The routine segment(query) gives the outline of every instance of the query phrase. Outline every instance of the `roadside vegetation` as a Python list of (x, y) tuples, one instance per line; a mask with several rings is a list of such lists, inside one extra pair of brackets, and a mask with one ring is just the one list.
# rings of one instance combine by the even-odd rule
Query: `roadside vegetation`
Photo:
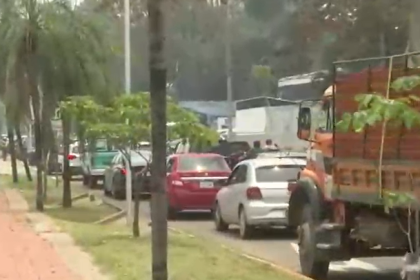
[[(95, 262), (104, 272), (110, 274), (116, 280), (142, 280), (150, 279), (151, 273), (151, 233), (149, 228), (144, 229), (141, 238), (134, 238), (130, 230), (123, 223), (117, 222), (105, 225), (96, 224), (94, 223), (117, 211), (97, 200), (91, 202), (87, 197), (73, 202), (72, 208), (64, 208), (60, 206), (62, 191), (61, 183), (58, 188), (51, 188), (48, 199), (45, 203), (45, 214), (54, 219), (58, 226), (73, 236), (77, 244), (93, 256)], [(293, 280), (302, 279), (297, 275), (290, 275), (264, 264), (258, 263), (241, 256), (237, 253), (211, 241), (185, 233), (170, 231), (168, 243), (169, 247), (168, 258), (170, 271), (169, 278), (173, 280), (211, 280), (215, 279), (246, 280), (262, 279), (273, 280)], [(36, 190), (33, 182), (26, 182), (20, 179), (18, 187), (34, 211), (33, 201), (36, 194)], [(13, 183), (12, 176), (0, 176), (0, 185), (16, 187)], [(84, 194), (83, 186), (74, 183), (73, 194), (77, 196)], [(141, 225), (147, 227), (146, 222)]]

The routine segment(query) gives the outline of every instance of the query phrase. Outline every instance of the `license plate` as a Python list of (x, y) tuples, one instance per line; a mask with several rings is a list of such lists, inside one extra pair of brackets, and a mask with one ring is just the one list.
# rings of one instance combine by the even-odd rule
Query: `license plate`
[(200, 183), (200, 188), (213, 188), (214, 186), (213, 182), (207, 181), (203, 181), (201, 182)]

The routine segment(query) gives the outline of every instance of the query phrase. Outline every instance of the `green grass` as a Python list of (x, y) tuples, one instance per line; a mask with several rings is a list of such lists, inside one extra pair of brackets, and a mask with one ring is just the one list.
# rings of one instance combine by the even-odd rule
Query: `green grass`
[[(300, 278), (276, 270), (267, 265), (258, 263), (240, 256), (222, 247), (217, 243), (197, 237), (193, 237), (186, 234), (170, 232), (169, 243), (169, 279), (174, 280), (251, 280), (259, 279), (272, 280), (295, 280)], [(80, 226), (76, 223), (67, 223), (62, 226), (69, 232), (82, 247), (93, 256), (98, 265), (105, 271), (114, 276), (114, 280), (146, 280), (151, 279), (151, 244), (150, 235), (146, 235), (138, 239), (133, 238), (128, 229), (114, 225), (103, 226), (91, 225)]]
[[(95, 261), (101, 269), (112, 276), (114, 280), (151, 280), (151, 238), (149, 229), (144, 226), (139, 230), (144, 234), (139, 238), (133, 238), (130, 229), (120, 224), (96, 225), (92, 223), (110, 214), (115, 210), (103, 205), (85, 199), (75, 202), (72, 209), (64, 209), (60, 207), (47, 208), (46, 213), (55, 219), (60, 227), (71, 234), (79, 245), (92, 255)], [(169, 263), (169, 280), (253, 280), (257, 279), (272, 280), (296, 280), (302, 278), (275, 269), (269, 266), (245, 258), (223, 247), (214, 241), (181, 233), (169, 232)], [(25, 197), (30, 200), (34, 199), (34, 188), (22, 187)], [(55, 201), (55, 192), (51, 191), (52, 201)], [(5, 180), (0, 177), (0, 182)]]
[[(15, 185), (12, 181), (12, 176), (8, 175), (2, 175), (0, 178), (0, 186), (7, 186), (19, 189), (28, 201), (31, 207), (35, 202), (36, 186), (36, 176), (34, 176), (33, 181), (29, 182), (25, 176), (19, 176), (19, 181)], [(47, 187), (47, 198), (44, 205), (57, 205), (61, 203), (62, 199), (62, 182), (59, 178), (57, 185), (55, 179), (49, 177)], [(85, 190), (80, 182), (71, 182), (72, 196), (73, 197), (86, 193), (86, 188)]]

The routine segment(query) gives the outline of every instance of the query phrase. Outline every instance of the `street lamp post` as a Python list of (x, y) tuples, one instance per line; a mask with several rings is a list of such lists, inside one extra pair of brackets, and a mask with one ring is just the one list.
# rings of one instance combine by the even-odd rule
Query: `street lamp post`
[[(131, 94), (131, 49), (130, 26), (130, 0), (124, 0), (124, 40), (125, 52), (124, 50), (125, 58), (125, 88), (126, 94)], [(131, 152), (130, 147), (127, 147), (127, 155), (128, 157), (126, 161), (126, 168), (127, 172), (126, 177), (126, 190), (127, 212), (127, 224), (130, 224), (132, 221), (132, 175), (130, 162), (131, 160)], [(126, 122), (128, 123), (129, 121), (127, 118)]]
[(232, 57), (231, 42), (230, 19), (231, 13), (230, 8), (230, 4), (229, 0), (222, 0), (222, 4), (224, 4), (226, 13), (225, 16), (225, 63), (226, 73), (227, 99), (229, 111), (228, 116), (228, 140), (232, 139), (233, 131), (233, 117), (235, 109), (234, 107), (233, 100), (232, 74)]

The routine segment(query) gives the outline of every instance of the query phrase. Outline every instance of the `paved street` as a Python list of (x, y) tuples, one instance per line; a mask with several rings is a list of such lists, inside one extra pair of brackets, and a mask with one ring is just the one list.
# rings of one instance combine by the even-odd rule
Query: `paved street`
[[(179, 216), (178, 220), (168, 223), (172, 227), (189, 231), (191, 233), (218, 240), (223, 244), (236, 248), (246, 253), (279, 265), (284, 266), (295, 271), (299, 271), (299, 264), (296, 241), (294, 235), (283, 230), (277, 230), (262, 232), (253, 240), (248, 240), (244, 241), (238, 238), (238, 228), (233, 228), (227, 233), (222, 233), (216, 232), (210, 215), (206, 213), (186, 213)], [(399, 273), (402, 261), (402, 259), (397, 257), (383, 258), (356, 259), (344, 262), (336, 262), (331, 265), (329, 280), (371, 280), (379, 277), (384, 280), (395, 280), (400, 279)], [(104, 197), (104, 199), (121, 208), (125, 208), (126, 202), (112, 199), (108, 197)], [(143, 200), (141, 206), (142, 215), (149, 216), (149, 203)], [(94, 191), (99, 195), (103, 196), (101, 191)]]

